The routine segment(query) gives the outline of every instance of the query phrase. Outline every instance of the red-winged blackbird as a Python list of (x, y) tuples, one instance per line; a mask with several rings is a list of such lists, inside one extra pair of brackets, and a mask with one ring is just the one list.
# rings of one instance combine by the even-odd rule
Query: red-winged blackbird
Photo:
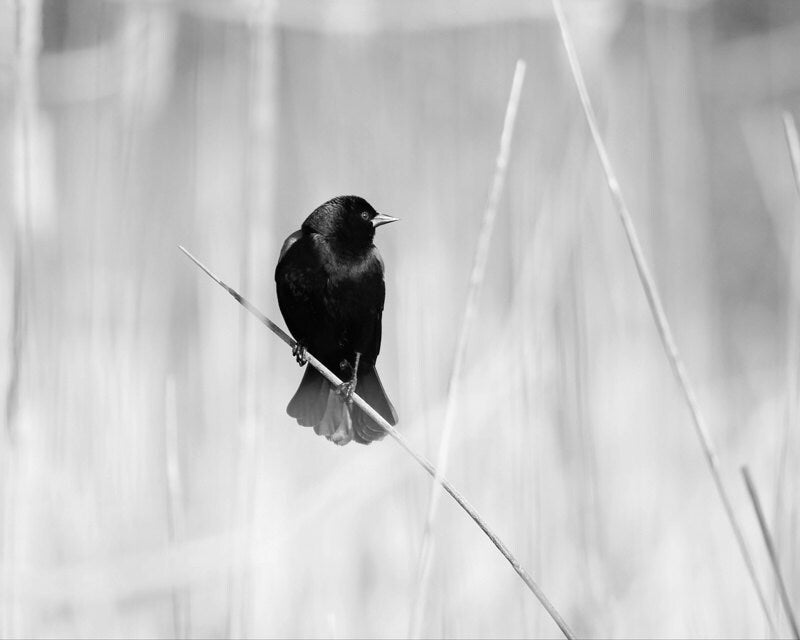
[(351, 441), (367, 444), (384, 436), (385, 431), (351, 402), (352, 392), (356, 392), (392, 425), (397, 423), (397, 415), (383, 388), (375, 367), (381, 344), (381, 324), (385, 293), (383, 260), (373, 242), (376, 227), (397, 220), (392, 217), (377, 213), (369, 203), (357, 196), (339, 196), (321, 205), (308, 216), (299, 230), (291, 234), (283, 244), (275, 274), (279, 307), (290, 331), (298, 343), (294, 353), (300, 365), (305, 364), (304, 348), (346, 381), (336, 390), (312, 367), (307, 368), (299, 387), (287, 407), (287, 413), (304, 426), (313, 426), (317, 434), (323, 435), (336, 444), (344, 445)]

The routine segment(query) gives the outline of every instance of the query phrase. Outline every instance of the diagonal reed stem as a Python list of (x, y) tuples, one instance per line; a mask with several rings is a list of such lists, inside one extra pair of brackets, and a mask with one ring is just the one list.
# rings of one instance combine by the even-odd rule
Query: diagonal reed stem
[(646, 261), (633, 221), (602, 139), (592, 105), (560, 0), (552, 0), (562, 39), (583, 110), (597, 151), (615, 207), (621, 221), (647, 301), (668, 360), (690, 411), (695, 431), (706, 459), (716, 488), (762, 608), (773, 634), (775, 629), (762, 589), (758, 581), (753, 563), (730, 499), (721, 477), (716, 449), (710, 437), (693, 388), (680, 355), (657, 288)]
[(785, 135), (790, 154), (795, 185), (798, 195), (800, 195), (800, 139), (795, 121), (793, 117), (787, 110), (782, 113), (783, 119)]
[(750, 473), (747, 466), (742, 466), (741, 472), (754, 508), (775, 575), (781, 599), (795, 640), (800, 640), (800, 633), (779, 564), (775, 547), (772, 540), (758, 495)]
[[(800, 326), (797, 321), (800, 295), (800, 261), (798, 257), (800, 221), (796, 211), (791, 224), (791, 245), (789, 263), (789, 274), (790, 286), (787, 319), (788, 329), (786, 371), (786, 407), (778, 476), (775, 506), (775, 520), (776, 524), (785, 499), (787, 470), (789, 467), (791, 434), (797, 423), (798, 399), (798, 381), (797, 352), (800, 339)], [(790, 158), (796, 192), (800, 197), (800, 138), (795, 120), (791, 113), (785, 110), (782, 115), (785, 136)], [(797, 634), (797, 625), (792, 617), (794, 633)]]
[(506, 176), (511, 144), (526, 68), (524, 60), (517, 60), (504, 120), (494, 174), (478, 238), (466, 301), (449, 382), (447, 401), (436, 465), (438, 472), (431, 486), (422, 543), (418, 559), (418, 575), (409, 629), (409, 638), (419, 638), (430, 578), (434, 544), (433, 529), (440, 499), (439, 482), (447, 469), (451, 437), (455, 423), (463, 367), (477, 307), (477, 302), (485, 274), (491, 240)]
[[(358, 395), (354, 393), (352, 397), (354, 403), (382, 428), (433, 477), (438, 480), (441, 485), (473, 520), (497, 548), (543, 606), (567, 639), (573, 640), (575, 637), (567, 624), (538, 585), (502, 541), (486, 523), (472, 505), (444, 478), (439, 475), (435, 467), (423, 456), (415, 451), (407, 440), (377, 412)], [(187, 250), (183, 246), (178, 247), (202, 270), (263, 324), (289, 346), (294, 348), (296, 341), (268, 318), (235, 290), (224, 283)], [(334, 386), (340, 386), (343, 382), (311, 354), (306, 352), (308, 363), (316, 369)]]

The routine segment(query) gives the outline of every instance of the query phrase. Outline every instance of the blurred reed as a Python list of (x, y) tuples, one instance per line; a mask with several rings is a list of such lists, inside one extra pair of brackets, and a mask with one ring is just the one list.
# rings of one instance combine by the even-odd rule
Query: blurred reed
[[(186, 535), (186, 527), (184, 507), (185, 494), (182, 479), (180, 459), (180, 443), (178, 429), (176, 391), (174, 377), (167, 378), (165, 393), (165, 457), (167, 497), (167, 510), (168, 532), (170, 547), (174, 549), (184, 542)], [(189, 592), (174, 585), (172, 595), (173, 617), (173, 636), (177, 639), (191, 638), (191, 617)]]
[(800, 634), (781, 569), (777, 554), (755, 486), (747, 466), (742, 466), (741, 472), (757, 518), (772, 567), (780, 596), (792, 633), (792, 637), (796, 639), (800, 638)]
[[(797, 355), (800, 348), (800, 205), (800, 138), (794, 117), (787, 110), (782, 115), (783, 129), (791, 166), (796, 198), (790, 225), (790, 240), (788, 264), (787, 344), (785, 364), (785, 407), (783, 435), (780, 446), (775, 495), (774, 526), (778, 531), (787, 513), (790, 521), (796, 521), (796, 507), (790, 495), (794, 486), (790, 470), (795, 460), (792, 450), (792, 436), (796, 430), (798, 414), (798, 365)], [(788, 591), (773, 555), (778, 555), (769, 537), (768, 547), (774, 570), (779, 581), (778, 592), (794, 633), (797, 637), (797, 624), (790, 607)], [(759, 521), (766, 542), (768, 534), (766, 524)]]
[(689, 381), (684, 362), (680, 355), (657, 288), (643, 253), (634, 224), (603, 142), (564, 13), (561, 0), (552, 0), (569, 63), (583, 109), (607, 182), (610, 193), (624, 230), (645, 295), (670, 365), (681, 389), (692, 417), (694, 427), (714, 482), (765, 616), (774, 634), (775, 627), (741, 528), (719, 471), (718, 454), (709, 434), (693, 387)]
[(14, 35), (12, 90), (13, 101), (10, 111), (12, 118), (12, 205), (11, 214), (13, 232), (12, 289), (10, 312), (10, 332), (8, 380), (5, 392), (5, 423), (3, 431), (1, 456), (3, 485), (0, 536), (0, 588), (5, 595), (0, 598), (0, 636), (8, 637), (19, 633), (19, 602), (17, 596), (17, 578), (20, 560), (17, 539), (20, 503), (18, 487), (20, 469), (17, 449), (19, 442), (20, 383), (28, 325), (29, 290), (31, 286), (32, 258), (32, 206), (34, 185), (33, 150), (38, 101), (38, 83), (37, 64), (41, 43), (38, 27), (41, 19), (41, 0), (16, 0), (9, 8), (16, 28)]
[[(246, 86), (247, 100), (246, 120), (247, 140), (245, 146), (242, 223), (239, 240), (242, 283), (246, 290), (262, 290), (268, 288), (270, 268), (261, 249), (271, 238), (270, 218), (263, 215), (274, 202), (275, 183), (264, 178), (274, 173), (276, 130), (275, 112), (277, 77), (277, 38), (273, 19), (276, 8), (268, 3), (253, 3), (247, 18), (248, 41)], [(258, 606), (253, 593), (253, 578), (250, 568), (254, 552), (255, 506), (257, 495), (259, 425), (264, 423), (265, 415), (258, 391), (268, 385), (252, 323), (246, 314), (241, 314), (238, 333), (241, 337), (241, 348), (238, 389), (240, 433), (237, 470), (238, 476), (234, 521), (246, 534), (246, 542), (234, 551), (243, 561), (233, 560), (232, 567), (227, 632), (228, 637), (248, 637), (252, 635), (253, 608)]]
[[(270, 278), (282, 240), (317, 204), (338, 193), (357, 193), (404, 221), (378, 239), (388, 279), (380, 373), (402, 419), (398, 429), (414, 447), (435, 460), (486, 191), (487, 151), (497, 147), (498, 122), (515, 59), (526, 59), (527, 68), (505, 187), (461, 381), (461, 404), (447, 473), (543, 586), (577, 634), (616, 637), (764, 636), (766, 623), (743, 570), (696, 444), (679, 429), (685, 415), (613, 207), (546, 1), (458, 6), (450, 2), (117, 2), (101, 0), (45, 0), (27, 23), (37, 51), (19, 61), (19, 1), (0, 10), (0, 149), (0, 213), (0, 265), (0, 401), (16, 422), (14, 446), (1, 439), (0, 630), (7, 637), (137, 636), (394, 637), (407, 633), (430, 484), (394, 445), (336, 448), (293, 425), (283, 412), (299, 372), (269, 336), (186, 267), (174, 244), (183, 240), (233, 278), (270, 318), (278, 313)], [(798, 107), (798, 5), (779, 1), (625, 2), (569, 4), (569, 22), (603, 134), (668, 314), (723, 460), (740, 457), (761, 477), (764, 507), (777, 498), (770, 529), (791, 599), (797, 601), (800, 524), (796, 473), (798, 438), (791, 413), (793, 308), (788, 248), (798, 201), (777, 113)], [(436, 549), (421, 636), (544, 637), (555, 632), (550, 618), (451, 500), (439, 506)], [(29, 142), (31, 211), (19, 215), (19, 82), (26, 63), (34, 92)], [(778, 624), (783, 614), (765, 553), (753, 556)], [(755, 518), (742, 519), (748, 541), (758, 534)], [(730, 493), (737, 511), (749, 506), (742, 491)]]
[(460, 397), (460, 384), (468, 345), (476, 315), (477, 300), (483, 283), (495, 221), (505, 181), (514, 129), (526, 67), (524, 60), (517, 60), (500, 137), (500, 143), (486, 206), (479, 231), (473, 264), (468, 282), (468, 290), (457, 341), (455, 354), (447, 388), (447, 399), (436, 461), (436, 475), (432, 484), (418, 563), (418, 577), (412, 604), (412, 613), (409, 624), (409, 638), (419, 638), (429, 584), (434, 541), (434, 526), (440, 493), (439, 486), (447, 469), (450, 444)]

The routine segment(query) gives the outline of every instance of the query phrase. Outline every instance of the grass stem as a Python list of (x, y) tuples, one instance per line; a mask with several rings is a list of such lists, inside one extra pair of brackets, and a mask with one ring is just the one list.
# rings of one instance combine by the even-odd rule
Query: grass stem
[(561, 0), (552, 0), (553, 6), (570, 67), (584, 112), (606, 179), (613, 202), (622, 224), (647, 301), (666, 355), (689, 409), (694, 427), (718, 493), (764, 613), (773, 632), (774, 628), (765, 597), (757, 578), (752, 560), (729, 496), (721, 477), (716, 449), (709, 434), (693, 387), (690, 383), (683, 360), (680, 355), (654, 279), (647, 264), (634, 224), (603, 141), (563, 10)]
[(784, 129), (791, 160), (795, 186), (800, 197), (800, 136), (798, 136), (797, 126), (793, 117), (789, 112), (783, 111), (783, 117)]
[(783, 605), (795, 640), (800, 640), (800, 633), (785, 584), (778, 560), (776, 551), (757, 492), (750, 473), (747, 467), (743, 465), (741, 472), (754, 508), (775, 575), (781, 600)]
[(446, 473), (451, 440), (460, 396), (460, 384), (468, 344), (477, 309), (477, 301), (485, 275), (491, 239), (493, 234), (498, 207), (504, 186), (517, 112), (527, 64), (522, 60), (517, 60), (510, 93), (506, 109), (494, 174), (477, 242), (466, 301), (449, 382), (447, 400), (436, 466), (438, 473), (431, 486), (421, 548), (419, 554), (417, 580), (409, 629), (409, 638), (419, 638), (430, 578), (433, 553), (433, 529), (440, 497), (439, 484), (442, 475)]
[[(571, 640), (575, 637), (567, 624), (538, 585), (506, 546), (463, 495), (450, 484), (425, 457), (418, 453), (404, 437), (377, 412), (358, 395), (354, 393), (352, 397), (355, 404), (386, 431), (408, 454), (430, 474), (473, 520), (496, 547), (544, 607), (565, 637)], [(202, 270), (279, 338), (290, 347), (294, 347), (296, 343), (294, 339), (268, 318), (235, 290), (223, 282), (187, 250), (183, 246), (178, 247)], [(329, 370), (311, 353), (307, 353), (308, 364), (314, 367), (334, 386), (342, 385), (342, 381)]]

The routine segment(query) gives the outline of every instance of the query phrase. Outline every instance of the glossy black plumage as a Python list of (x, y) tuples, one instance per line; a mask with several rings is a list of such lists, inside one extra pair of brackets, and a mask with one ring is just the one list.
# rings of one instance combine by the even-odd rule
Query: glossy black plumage
[[(381, 324), (385, 293), (383, 261), (373, 243), (376, 226), (395, 220), (377, 213), (364, 199), (356, 196), (341, 196), (324, 203), (308, 216), (300, 230), (290, 235), (283, 244), (275, 275), (279, 307), (290, 331), (297, 341), (343, 380), (349, 380), (356, 361), (356, 353), (360, 354), (355, 391), (391, 424), (397, 423), (396, 413), (384, 390), (374, 365), (380, 350), (382, 331)], [(352, 439), (363, 444), (384, 437), (384, 431), (358, 408), (346, 402), (345, 394), (339, 393), (312, 367), (308, 367), (297, 391), (287, 407), (287, 413), (304, 426), (313, 426), (316, 432), (339, 444), (345, 444)]]

